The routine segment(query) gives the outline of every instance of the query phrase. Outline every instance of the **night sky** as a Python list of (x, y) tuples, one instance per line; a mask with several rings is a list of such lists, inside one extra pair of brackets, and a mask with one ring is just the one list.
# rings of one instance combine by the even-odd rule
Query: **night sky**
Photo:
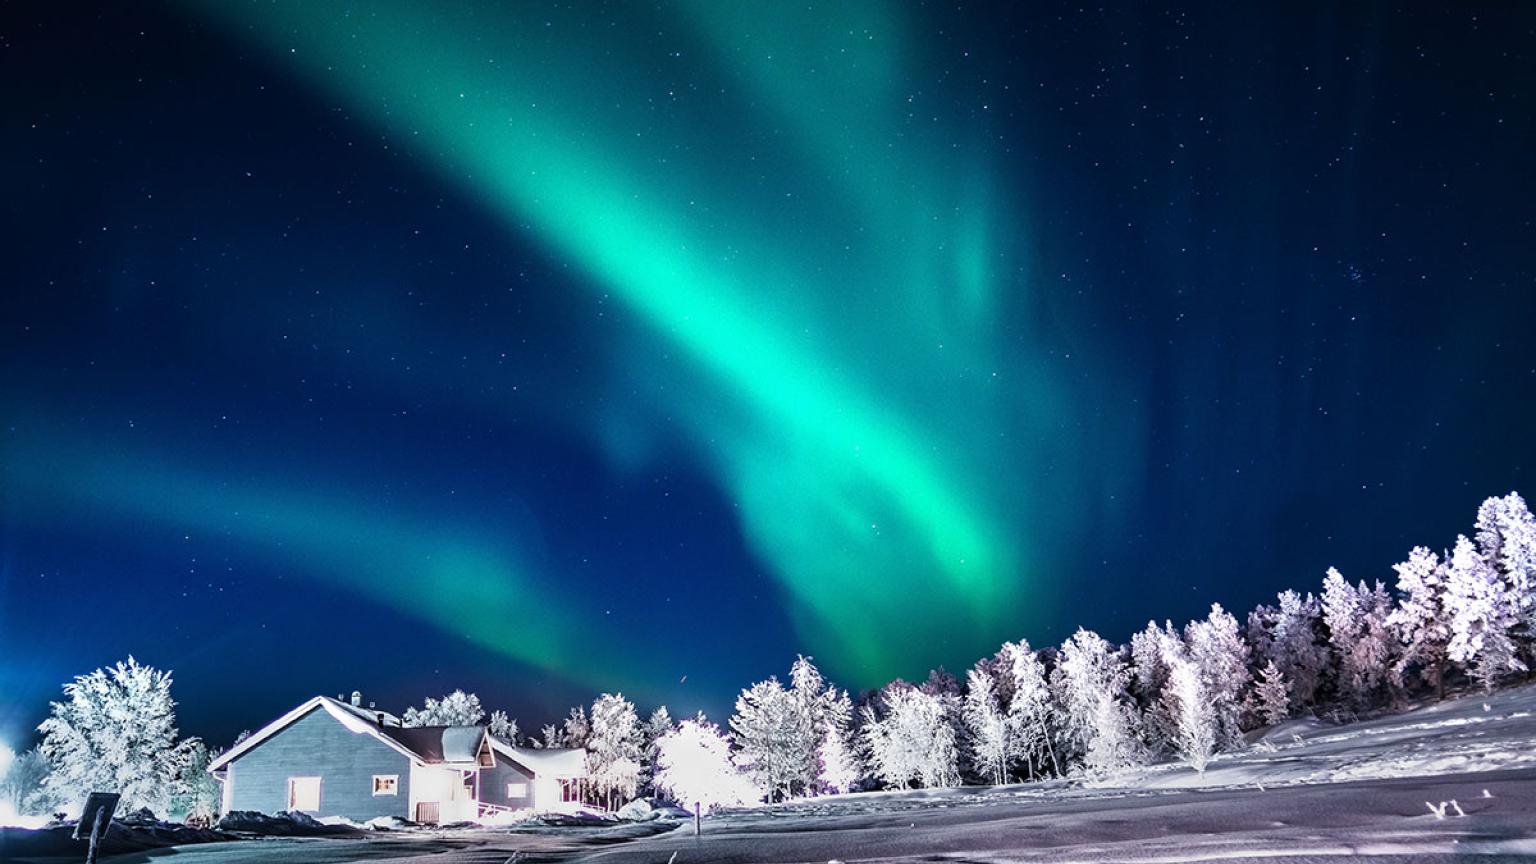
[(1329, 564), (1353, 578), (1386, 578), (1413, 544), (1449, 545), (1485, 496), (1527, 487), (1536, 414), (1536, 7), (1381, 3), (1094, 7), (925, 3), (259, 3), (189, 0), (171, 5), (15, 3), (0, 8), (0, 207), (0, 739), (22, 745), (64, 680), (129, 655), (175, 671), (182, 729), (222, 744), (314, 694), (360, 691), (392, 710), (462, 686), (534, 729), (602, 690), (720, 716), (738, 689), (808, 654), (850, 690), (965, 666), (1009, 638), (1055, 643), (1083, 624), (1121, 641), (1150, 618), (1188, 620), (1216, 600), (1240, 613), (1287, 587), (1315, 588)]

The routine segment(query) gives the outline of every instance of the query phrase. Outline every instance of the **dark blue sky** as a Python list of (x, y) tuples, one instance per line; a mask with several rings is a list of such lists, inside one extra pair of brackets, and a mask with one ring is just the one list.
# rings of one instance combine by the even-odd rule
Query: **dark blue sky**
[(25, 2), (0, 11), (4, 254), (0, 283), (0, 740), (22, 741), (65, 679), (128, 655), (175, 670), (183, 728), (221, 743), (313, 694), (360, 690), (391, 709), (462, 686), (534, 729), (605, 687), (683, 711), (726, 711), (736, 689), (811, 653), (852, 690), (969, 663), (1007, 637), (1056, 642), (1081, 623), (1120, 640), (1149, 618), (1189, 619), (1215, 600), (1240, 611), (1337, 566), (1350, 578), (1384, 578), (1413, 544), (1449, 545), (1482, 498), (1526, 484), (1535, 391), (1536, 14), (1514, 5), (1285, 4), (1271, 8), (891, 5), (718, 15), (705, 4), (474, 7), (446, 22), (383, 6), (145, 5), (88, 12)]

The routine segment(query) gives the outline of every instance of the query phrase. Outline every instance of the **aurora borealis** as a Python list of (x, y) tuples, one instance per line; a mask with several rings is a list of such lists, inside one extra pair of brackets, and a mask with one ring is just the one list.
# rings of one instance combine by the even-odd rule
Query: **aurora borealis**
[[(1525, 477), (1517, 429), (1532, 418), (1531, 118), (1529, 49), (1497, 12), (1129, 10), (900, 4), (324, 4), (187, 1), (78, 21), (38, 3), (7, 26), (7, 58), (33, 85), (5, 99), (9, 256), (0, 342), (0, 693), (0, 732), (25, 726), (64, 677), (130, 653), (175, 670), (189, 721), (232, 731), (310, 694), (357, 689), (393, 702), (464, 685), (538, 723), (603, 687), (686, 711), (724, 706), (736, 688), (807, 652), (852, 689), (967, 664), (1006, 638), (1060, 639), (1080, 623), (1112, 634), (1221, 601), (1236, 609), (1337, 567), (1374, 567)], [(220, 671), (257, 664), (286, 671), (223, 708), (195, 706), (221, 692)]]

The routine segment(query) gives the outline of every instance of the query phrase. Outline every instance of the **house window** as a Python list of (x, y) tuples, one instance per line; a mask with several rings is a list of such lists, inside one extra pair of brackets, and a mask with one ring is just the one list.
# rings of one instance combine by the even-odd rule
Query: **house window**
[(521, 798), (526, 798), (528, 794), (528, 785), (524, 782), (516, 782), (514, 783), (508, 783), (506, 796), (508, 799)]
[(291, 811), (316, 812), (321, 809), (321, 791), (322, 777), (292, 777), (288, 779), (288, 790), (287, 809)]
[(373, 796), (398, 795), (398, 775), (373, 775)]

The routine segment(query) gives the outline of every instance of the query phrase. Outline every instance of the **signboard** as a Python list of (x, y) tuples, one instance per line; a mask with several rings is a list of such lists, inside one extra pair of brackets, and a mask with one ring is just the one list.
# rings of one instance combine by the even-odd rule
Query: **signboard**
[(75, 830), (74, 839), (81, 840), (91, 838), (99, 821), (100, 827), (99, 834), (104, 834), (106, 826), (112, 818), (120, 800), (120, 793), (92, 792), (88, 796)]

